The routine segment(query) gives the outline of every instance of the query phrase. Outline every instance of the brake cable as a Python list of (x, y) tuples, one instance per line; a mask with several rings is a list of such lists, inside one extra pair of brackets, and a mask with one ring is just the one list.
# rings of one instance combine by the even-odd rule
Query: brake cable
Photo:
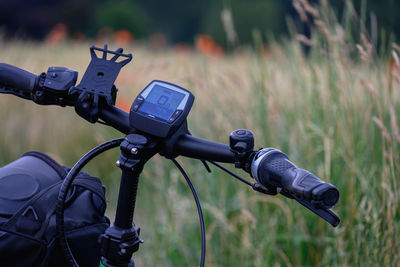
[(238, 180), (254, 188), (255, 184), (252, 183), (243, 178), (226, 168), (214, 161), (209, 161), (209, 162), (226, 172)]
[(179, 162), (174, 159), (171, 159), (172, 161), (180, 171), (184, 177), (187, 183), (190, 188), (196, 203), (197, 209), (199, 216), (200, 223), (201, 229), (201, 237), (202, 241), (201, 258), (200, 267), (204, 267), (205, 261), (206, 242), (205, 235), (205, 227), (203, 215), (201, 205), (195, 189), (183, 167), (179, 164)]
[(235, 173), (226, 168), (214, 161), (208, 161), (222, 170), (226, 172), (238, 180), (249, 186), (255, 191), (265, 194), (270, 194), (263, 186), (258, 183), (252, 183), (241, 177)]
[[(195, 189), (190, 179), (185, 171), (178, 161), (174, 159), (170, 159), (176, 166), (182, 174), (191, 190), (192, 193), (195, 200), (199, 217), (201, 229), (201, 237), (202, 241), (201, 258), (200, 267), (204, 267), (205, 261), (206, 242), (205, 233), (205, 228), (204, 219), (200, 202)], [(207, 161), (209, 162), (226, 172), (238, 180), (248, 185), (253, 188), (253, 190), (259, 191), (257, 183), (252, 183), (243, 178), (224, 167), (216, 162), (212, 161)], [(205, 160), (201, 160), (201, 161), (209, 173), (211, 173), (211, 170)]]
[(76, 176), (79, 172), (87, 163), (100, 154), (108, 150), (119, 146), (125, 138), (119, 138), (104, 143), (97, 146), (91, 150), (80, 159), (70, 170), (65, 178), (61, 186), (58, 197), (56, 208), (56, 231), (65, 256), (70, 265), (75, 267), (79, 267), (79, 266), (74, 257), (67, 241), (66, 236), (64, 225), (64, 218), (65, 200), (68, 192), (72, 183)]
[[(184, 177), (187, 183), (190, 188), (196, 203), (197, 209), (199, 216), (201, 231), (202, 246), (201, 255), (201, 261), (200, 266), (203, 267), (205, 259), (206, 242), (205, 235), (205, 227), (203, 215), (201, 205), (195, 189), (183, 167), (174, 159), (170, 159), (177, 167)], [(226, 172), (238, 180), (244, 183), (253, 188), (253, 190), (262, 192), (258, 187), (258, 183), (252, 183), (243, 178), (226, 168), (216, 162), (212, 161), (208, 161), (209, 162)], [(202, 160), (201, 161), (210, 174), (211, 170), (208, 165), (206, 161)]]

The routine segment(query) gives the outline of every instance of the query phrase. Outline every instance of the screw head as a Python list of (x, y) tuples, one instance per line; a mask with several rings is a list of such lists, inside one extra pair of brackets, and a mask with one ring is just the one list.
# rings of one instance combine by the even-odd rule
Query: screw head
[(119, 167), (120, 167), (120, 161), (118, 159), (116, 162), (116, 166)]
[(134, 148), (132, 148), (130, 152), (132, 152), (130, 153), (135, 155), (138, 154), (138, 150), (135, 146)]

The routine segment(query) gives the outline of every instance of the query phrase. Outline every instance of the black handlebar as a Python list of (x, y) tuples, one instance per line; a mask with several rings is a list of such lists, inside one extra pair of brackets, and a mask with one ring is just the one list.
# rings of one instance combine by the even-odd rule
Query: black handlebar
[(4, 63), (0, 63), (0, 85), (10, 89), (23, 91), (27, 93), (31, 93), (33, 89), (34, 89), (38, 82), (38, 76), (34, 74), (14, 66)]
[[(238, 155), (227, 145), (198, 138), (185, 133), (183, 133), (173, 140), (167, 140), (165, 150), (171, 158), (180, 155), (203, 160), (234, 163), (248, 172), (251, 165), (251, 173), (261, 187), (261, 192), (269, 194), (275, 194), (280, 191), (283, 195), (293, 198), (325, 219), (335, 226), (340, 220), (328, 210), (338, 202), (339, 192), (336, 187), (321, 180), (311, 173), (303, 169), (297, 168), (288, 158), (285, 154), (278, 150), (270, 148), (261, 150), (257, 152), (249, 151), (243, 154), (243, 165), (238, 164)], [(46, 75), (39, 76), (5, 63), (0, 63), (0, 93), (8, 93), (32, 100), (39, 104), (54, 104), (64, 106), (68, 105), (75, 106), (81, 97), (72, 94), (70, 89), (75, 84), (77, 74), (69, 75), (70, 79), (66, 82), (60, 84), (62, 88), (40, 85), (45, 83)], [(129, 113), (122, 110), (107, 102), (107, 104), (97, 106), (98, 116), (104, 123), (126, 134), (133, 133), (129, 118)], [(62, 76), (48, 72), (50, 82), (54, 79)], [(62, 71), (75, 72), (64, 68), (56, 69)], [(54, 67), (48, 70), (54, 72)]]
[(339, 192), (336, 187), (321, 180), (307, 170), (301, 169), (294, 165), (284, 153), (276, 149), (269, 148), (260, 150), (256, 156), (252, 165), (252, 175), (262, 186), (269, 187), (274, 187), (281, 188), (283, 194), (287, 193), (315, 205), (315, 206), (328, 209), (334, 206), (338, 202), (339, 196)]
[(229, 163), (235, 163), (235, 154), (231, 150), (229, 146), (224, 144), (214, 142), (199, 138), (187, 134), (183, 134), (177, 141), (174, 147), (178, 154), (184, 156), (203, 160), (214, 161)]
[(106, 107), (100, 110), (100, 112), (99, 117), (108, 125), (112, 127), (125, 134), (129, 134), (131, 130), (130, 131), (129, 122), (129, 113), (114, 106), (106, 106)]

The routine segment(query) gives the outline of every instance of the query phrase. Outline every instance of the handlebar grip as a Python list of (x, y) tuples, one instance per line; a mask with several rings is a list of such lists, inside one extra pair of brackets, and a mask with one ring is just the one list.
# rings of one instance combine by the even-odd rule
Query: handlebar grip
[(267, 148), (258, 152), (252, 163), (252, 174), (259, 184), (265, 187), (276, 187), (280, 188), (284, 191), (294, 195), (301, 199), (323, 208), (331, 208), (338, 202), (339, 196), (339, 192), (337, 188), (331, 184), (323, 181), (307, 170), (301, 169), (291, 162), (287, 156), (277, 149)]
[(0, 86), (4, 86), (12, 89), (25, 91), (31, 93), (35, 87), (38, 81), (38, 76), (34, 74), (14, 66), (4, 63), (0, 63)]

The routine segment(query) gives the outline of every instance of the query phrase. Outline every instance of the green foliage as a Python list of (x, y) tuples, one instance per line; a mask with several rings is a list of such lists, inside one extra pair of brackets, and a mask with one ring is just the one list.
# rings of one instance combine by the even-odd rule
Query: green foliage
[(251, 44), (253, 41), (252, 31), (257, 30), (263, 33), (273, 33), (276, 35), (280, 35), (286, 31), (285, 20), (285, 13), (288, 11), (285, 6), (281, 1), (262, 1), (254, 0), (250, 1), (236, 0), (230, 1), (215, 1), (203, 21), (203, 32), (209, 34), (219, 43), (227, 47), (227, 35), (221, 19), (221, 14), (224, 9), (230, 12), (232, 16), (234, 29), (241, 44)]
[(202, 32), (201, 24), (204, 20), (206, 15), (210, 10), (210, 6), (213, 1), (209, 0), (194, 0), (190, 1), (178, 0), (161, 1), (155, 0), (140, 0), (139, 3), (147, 12), (149, 24), (148, 33), (150, 34), (156, 32), (165, 34), (170, 42), (183, 42), (192, 43), (195, 35)]
[(134, 2), (126, 0), (120, 1), (107, 1), (101, 4), (95, 6), (94, 10), (95, 10), (93, 18), (92, 31), (96, 32), (102, 28), (109, 27), (113, 30), (125, 30), (129, 31), (135, 35), (133, 36), (140, 38), (144, 36), (147, 32), (146, 25), (147, 19), (140, 6)]
[[(167, 1), (153, 0), (139, 0), (135, 1), (125, 0), (77, 0), (49, 1), (41, 0), (33, 2), (28, 0), (17, 0), (13, 1), (0, 1), (0, 24), (7, 36), (18, 36), (39, 39), (43, 39), (57, 23), (67, 24), (71, 37), (76, 33), (82, 33), (86, 36), (92, 38), (97, 36), (98, 31), (104, 27), (110, 27), (114, 30), (124, 29), (130, 31), (136, 38), (145, 39), (155, 33), (163, 33), (171, 43), (185, 42), (192, 44), (198, 34), (209, 34), (221, 45), (230, 48), (221, 17), (222, 12), (228, 10), (232, 14), (234, 29), (237, 34), (241, 45), (248, 45), (253, 43), (253, 32), (256, 31), (262, 34), (273, 33), (274, 37), (285, 36), (288, 30), (285, 21), (286, 16), (298, 21), (299, 17), (292, 5), (298, 1), (256, 0), (190, 0), (171, 0)], [(400, 31), (400, 22), (397, 18), (397, 12), (400, 7), (400, 2), (393, 0), (388, 1), (372, 0), (331, 0), (325, 2), (336, 8), (334, 12), (338, 18), (342, 18), (349, 5), (353, 5), (358, 14), (353, 19), (362, 22), (359, 26), (364, 30), (370, 31), (374, 41), (379, 40), (381, 35), (392, 36), (398, 36)], [(310, 29), (308, 24), (301, 24), (302, 32), (308, 33)], [(308, 0), (312, 5), (318, 4), (318, 0)]]

